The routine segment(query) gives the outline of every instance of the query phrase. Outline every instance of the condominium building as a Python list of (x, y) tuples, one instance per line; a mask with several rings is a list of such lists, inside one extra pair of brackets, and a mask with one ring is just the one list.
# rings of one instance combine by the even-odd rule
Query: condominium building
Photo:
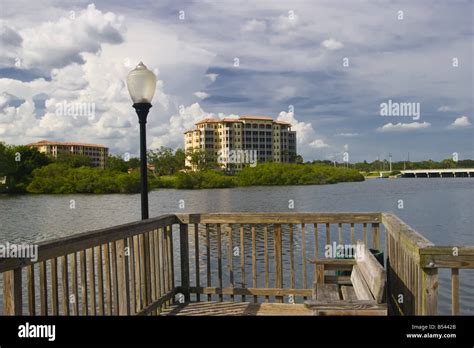
[[(207, 118), (196, 123), (196, 128), (185, 132), (185, 150), (187, 154), (197, 150), (205, 150), (214, 157), (222, 168), (228, 170), (241, 170), (244, 166), (257, 164), (254, 162), (268, 162), (268, 161), (289, 163), (294, 161), (296, 154), (296, 132), (291, 130), (291, 123), (274, 120), (270, 117), (260, 116), (241, 116), (237, 118)], [(190, 156), (187, 156), (185, 165), (195, 170), (196, 166), (191, 163)]]
[(32, 143), (27, 145), (29, 146), (37, 148), (39, 152), (44, 153), (53, 158), (57, 158), (58, 154), (64, 153), (68, 153), (78, 155), (84, 155), (89, 157), (93, 166), (98, 167), (105, 168), (108, 155), (108, 147), (103, 145), (69, 142), (64, 142), (48, 141), (44, 140), (36, 143)]

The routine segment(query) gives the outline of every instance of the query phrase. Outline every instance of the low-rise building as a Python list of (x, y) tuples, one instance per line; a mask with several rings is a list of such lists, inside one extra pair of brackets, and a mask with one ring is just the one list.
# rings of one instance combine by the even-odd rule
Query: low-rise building
[(29, 146), (37, 148), (39, 152), (44, 153), (51, 157), (56, 159), (59, 154), (64, 153), (68, 153), (78, 155), (84, 155), (89, 157), (93, 166), (98, 167), (105, 168), (107, 160), (108, 154), (108, 147), (103, 145), (95, 144), (91, 144), (71, 142), (61, 142), (43, 140), (36, 143), (32, 143), (27, 145)]

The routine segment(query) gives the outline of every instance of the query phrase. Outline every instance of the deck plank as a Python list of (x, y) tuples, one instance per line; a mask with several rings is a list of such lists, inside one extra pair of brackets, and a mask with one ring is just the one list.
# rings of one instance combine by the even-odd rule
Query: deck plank
[(309, 316), (313, 315), (313, 311), (307, 308), (302, 304), (261, 303), (237, 302), (218, 302), (210, 301), (208, 302), (190, 302), (171, 306), (163, 311), (160, 315), (169, 316), (227, 316)]

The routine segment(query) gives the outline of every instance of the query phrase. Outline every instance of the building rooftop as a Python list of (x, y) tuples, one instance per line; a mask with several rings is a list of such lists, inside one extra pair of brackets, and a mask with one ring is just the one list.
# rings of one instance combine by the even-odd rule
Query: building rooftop
[(54, 145), (73, 146), (98, 147), (103, 148), (108, 148), (107, 146), (100, 144), (93, 144), (74, 142), (65, 142), (53, 141), (43, 140), (35, 143), (31, 143), (26, 145), (29, 146), (35, 146)]
[[(268, 116), (241, 116), (237, 118), (227, 117), (222, 119), (216, 118), (205, 118), (196, 123), (196, 125), (198, 125), (204, 123), (208, 123), (229, 122), (241, 122), (247, 120), (248, 120), (271, 121), (277, 124), (291, 126), (291, 123), (285, 121), (277, 120), (273, 120), (273, 118)], [(190, 131), (186, 131), (185, 133), (189, 132)]]
[(196, 123), (196, 125), (198, 124), (205, 123), (214, 122), (218, 122), (222, 121), (218, 118), (205, 118), (201, 120)]
[(225, 122), (237, 122), (241, 121), (240, 118), (236, 118), (226, 117), (228, 118), (224, 118), (220, 121)]
[(282, 125), (286, 125), (291, 126), (291, 123), (285, 121), (277, 120), (275, 121), (274, 122), (274, 123)]
[(245, 119), (254, 120), (266, 120), (271, 121), (273, 120), (272, 117), (264, 116), (240, 116), (239, 119), (247, 120)]

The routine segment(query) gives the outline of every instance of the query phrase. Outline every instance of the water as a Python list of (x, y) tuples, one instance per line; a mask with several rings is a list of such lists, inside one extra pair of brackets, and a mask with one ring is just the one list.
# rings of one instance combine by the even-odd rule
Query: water
[[(204, 190), (176, 190), (168, 189), (151, 192), (149, 197), (151, 217), (168, 213), (182, 212), (343, 212), (385, 211), (394, 213), (435, 244), (452, 245), (474, 245), (473, 212), (474, 180), (467, 178), (451, 178), (407, 179), (373, 179), (358, 183), (344, 183), (335, 185), (311, 186), (260, 187)], [(12, 196), (0, 195), (0, 242), (23, 243), (31, 243), (69, 235), (90, 230), (108, 227), (140, 219), (140, 195), (115, 194), (111, 195), (79, 195), (34, 195)], [(474, 272), (470, 270), (461, 270), (461, 309), (464, 314), (474, 314)], [(439, 313), (450, 313), (450, 283), (448, 271), (440, 271)], [(289, 209), (289, 200), (294, 200), (294, 209)], [(180, 210), (180, 200), (185, 203), (185, 208)], [(403, 200), (403, 209), (399, 209), (400, 200)]]

